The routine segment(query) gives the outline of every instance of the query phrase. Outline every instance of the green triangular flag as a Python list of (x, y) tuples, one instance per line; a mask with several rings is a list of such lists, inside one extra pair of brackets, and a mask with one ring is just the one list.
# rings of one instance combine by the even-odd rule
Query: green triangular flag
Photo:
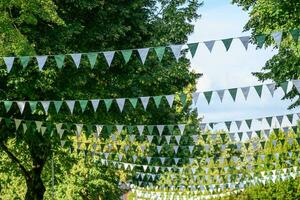
[(64, 63), (65, 55), (56, 55), (54, 56), (56, 63), (57, 66), (60, 70), (64, 65)]
[(20, 57), (19, 57), (21, 65), (24, 67), (22, 68), (26, 68), (29, 62), (30, 58), (29, 56), (22, 56)]
[(104, 102), (107, 110), (108, 112), (112, 104), (112, 99), (104, 99)]
[(249, 119), (245, 120), (245, 121), (249, 129), (251, 128), (252, 120), (253, 119)]
[(258, 131), (255, 131), (257, 136), (260, 138), (261, 138), (261, 130), (256, 130)]
[(261, 145), (264, 150), (265, 146), (265, 141), (260, 142)]
[(298, 127), (296, 126), (292, 126), (292, 129), (294, 133), (295, 134), (299, 133), (296, 131), (298, 131)]
[(58, 113), (62, 105), (63, 101), (54, 101), (54, 105), (57, 113)]
[(203, 92), (204, 95), (208, 103), (209, 104), (211, 100), (212, 94), (214, 92), (210, 91), (205, 91), (207, 92)]
[(128, 133), (132, 133), (134, 128), (134, 126), (127, 126), (127, 129)]
[(280, 86), (282, 89), (285, 95), (287, 93), (288, 83), (289, 82), (284, 82), (280, 84)]
[(257, 45), (259, 48), (262, 48), (265, 42), (266, 36), (264, 35), (258, 35), (257, 37), (256, 35)]
[(273, 128), (274, 134), (275, 132), (276, 137), (278, 137), (279, 132), (279, 128)]
[(169, 131), (172, 135), (174, 129), (174, 125), (167, 125)]
[(214, 123), (209, 123), (209, 125), (211, 128), (212, 130), (214, 127)]
[(106, 127), (107, 133), (110, 134), (112, 132), (113, 126), (114, 125), (105, 125)]
[(153, 98), (156, 106), (158, 109), (162, 98), (162, 96), (154, 96)]
[(291, 30), (290, 32), (294, 41), (297, 43), (298, 43), (298, 41), (300, 34), (300, 29), (293, 29), (295, 30)]
[(150, 135), (153, 133), (154, 125), (148, 125), (147, 128)]
[(226, 51), (228, 51), (232, 42), (233, 38), (229, 38), (227, 39), (223, 39), (222, 41), (226, 49)]
[(161, 61), (164, 55), (165, 51), (165, 47), (155, 47), (154, 49), (159, 60), (160, 61)]
[(290, 114), (286, 115), (290, 123), (294, 122), (293, 121), (293, 114)]
[(138, 100), (138, 98), (129, 98), (129, 101), (133, 107), (134, 108), (136, 108)]
[(249, 143), (245, 143), (246, 150), (250, 149), (249, 148)]
[(205, 142), (206, 142), (208, 135), (204, 134), (206, 135), (202, 135), (202, 137), (204, 141)]
[(7, 113), (9, 111), (11, 107), (13, 102), (11, 101), (4, 101), (4, 105)]
[(243, 132), (238, 132), (238, 135), (240, 139), (241, 140), (243, 136)]
[(94, 67), (96, 63), (97, 57), (97, 53), (87, 53), (87, 56), (91, 66), (91, 68), (95, 68)]
[(231, 88), (233, 89), (228, 89), (229, 92), (233, 100), (234, 101), (235, 101), (237, 92), (237, 88)]
[(228, 122), (225, 122), (226, 128), (227, 126), (228, 131), (230, 131), (231, 121), (226, 121)]
[(199, 43), (191, 43), (186, 45), (188, 46), (188, 47), (192, 56), (192, 58), (193, 58), (197, 50), (198, 46)]
[(254, 87), (259, 97), (261, 97), (262, 91), (263, 86), (261, 85), (258, 85), (254, 86)]
[(271, 127), (272, 121), (272, 117), (267, 117), (265, 118), (269, 126)]
[(132, 54), (132, 50), (121, 50), (121, 52), (126, 64), (128, 63), (130, 59)]
[(88, 102), (88, 100), (79, 100), (79, 103), (82, 110), (82, 112), (84, 112), (87, 106)]
[(187, 95), (183, 93), (180, 94), (180, 98), (183, 108), (186, 104)]
[(225, 142), (226, 134), (220, 134), (222, 141)]

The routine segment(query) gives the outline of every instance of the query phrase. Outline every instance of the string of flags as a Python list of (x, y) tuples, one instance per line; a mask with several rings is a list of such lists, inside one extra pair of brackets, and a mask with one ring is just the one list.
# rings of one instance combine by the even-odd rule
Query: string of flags
[[(138, 106), (138, 102), (140, 102), (143, 109), (146, 110), (149, 104), (149, 102), (153, 102), (156, 108), (159, 108), (164, 100), (171, 109), (174, 104), (175, 98), (177, 95), (183, 107), (187, 104), (187, 98), (189, 94), (182, 93), (175, 95), (175, 94), (155, 96), (147, 96), (131, 98), (123, 98), (101, 99), (77, 100), (57, 100), (21, 101), (14, 101), (4, 100), (0, 101), (0, 103), (4, 105), (6, 112), (9, 112), (13, 105), (17, 106), (22, 115), (27, 106), (33, 113), (40, 105), (46, 114), (49, 112), (51, 107), (58, 113), (61, 111), (62, 106), (66, 105), (68, 108), (71, 114), (73, 114), (75, 109), (76, 104), (78, 104), (82, 112), (85, 112), (90, 106), (95, 113), (101, 105), (101, 102), (105, 106), (107, 113), (111, 108), (114, 102), (119, 109), (120, 112), (123, 112), (126, 102), (135, 110)], [(263, 90), (263, 86), (267, 87), (270, 93), (273, 95), (276, 87), (275, 83), (271, 83), (271, 84), (251, 86), (238, 88), (224, 89), (215, 91), (197, 92), (191, 93), (194, 105), (198, 103), (199, 96), (202, 95), (204, 96), (208, 103), (210, 103), (213, 93), (217, 94), (222, 102), (225, 92), (227, 91), (235, 102), (236, 100), (238, 90), (241, 90), (244, 97), (245, 97), (246, 101), (251, 87), (252, 89), (252, 86), (257, 93), (260, 98)], [(285, 82), (279, 85), (286, 94), (288, 92), (288, 88), (289, 82)], [(300, 80), (293, 80), (292, 83), (297, 89), (300, 94)]]
[[(40, 70), (43, 70), (49, 58), (54, 60), (58, 69), (60, 69), (65, 66), (65, 61), (67, 57), (70, 57), (73, 61), (76, 67), (79, 68), (83, 56), (86, 56), (89, 62), (91, 68), (94, 68), (97, 62), (97, 57), (103, 56), (109, 68), (112, 64), (116, 53), (120, 53), (124, 59), (125, 65), (129, 62), (134, 52), (136, 51), (140, 59), (142, 64), (145, 64), (147, 58), (150, 51), (154, 51), (159, 61), (162, 61), (164, 55), (167, 50), (171, 51), (173, 55), (177, 62), (182, 55), (181, 53), (183, 49), (184, 44), (171, 44), (171, 45), (155, 47), (150, 47), (134, 49), (118, 50), (107, 51), (99, 52), (77, 53), (66, 54), (52, 55), (23, 56), (14, 56), (2, 57), (5, 64), (8, 72), (10, 72), (13, 67), (15, 62), (19, 62), (23, 68), (26, 68), (33, 59)], [(215, 40), (200, 42), (191, 43), (185, 44), (190, 52), (191, 56), (194, 57), (197, 51), (199, 44), (204, 44), (209, 51), (212, 52), (214, 46), (217, 41), (222, 42), (227, 52), (232, 44), (233, 39), (239, 40), (247, 51), (250, 40), (250, 36), (241, 36), (243, 37), (220, 39), (222, 40)], [(269, 34), (273, 39), (278, 47), (279, 47), (282, 40), (283, 33), (284, 32), (280, 31)], [(262, 34), (255, 37), (258, 43), (258, 47), (262, 48), (266, 40), (267, 35)], [(290, 35), (296, 43), (298, 42), (300, 33), (300, 29), (289, 30)]]

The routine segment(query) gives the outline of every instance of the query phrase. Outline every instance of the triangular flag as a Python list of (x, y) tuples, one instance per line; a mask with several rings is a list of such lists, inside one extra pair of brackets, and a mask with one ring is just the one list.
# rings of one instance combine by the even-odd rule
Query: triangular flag
[(241, 126), (242, 122), (243, 121), (235, 121), (236, 125), (238, 129), (239, 130)]
[(300, 80), (293, 80), (292, 82), (294, 86), (300, 95)]
[(54, 58), (56, 62), (57, 67), (60, 69), (64, 66), (64, 63), (65, 55), (55, 55)]
[(62, 101), (54, 101), (53, 104), (54, 102), (54, 106), (55, 108), (57, 113), (58, 113), (62, 105)]
[(255, 90), (257, 93), (259, 97), (261, 97), (262, 91), (263, 86), (261, 85), (257, 85), (253, 87), (255, 88)]
[(123, 129), (124, 125), (116, 125), (117, 133), (120, 134)]
[(208, 103), (209, 104), (211, 100), (212, 95), (212, 91), (207, 91), (202, 93), (204, 94), (204, 95)]
[(147, 139), (149, 143), (152, 143), (153, 137), (153, 135), (147, 135)]
[(227, 121), (226, 123), (225, 121), (225, 124), (227, 128), (228, 131), (230, 131), (231, 123), (231, 121)]
[(271, 128), (272, 122), (273, 117), (267, 117), (265, 118), (269, 126), (270, 126)]
[[(103, 99), (104, 102), (106, 107), (106, 109), (108, 112), (110, 108), (112, 104), (112, 102), (114, 100), (110, 99)], [(94, 109), (97, 110), (97, 109), (98, 108)], [(97, 107), (98, 107), (98, 106), (97, 105)]]
[(297, 43), (298, 43), (298, 41), (300, 34), (300, 29), (293, 29), (295, 30), (291, 30), (290, 32), (294, 41)]
[(29, 105), (32, 112), (36, 109), (37, 105), (38, 102), (36, 101), (29, 101)]
[(172, 95), (167, 95), (165, 96), (170, 107), (171, 108), (172, 108), (174, 100), (174, 97), (176, 96)]
[(25, 108), (26, 102), (24, 101), (17, 101), (17, 104), (19, 108), (21, 114), (23, 114)]
[(149, 48), (140, 48), (142, 49), (137, 49), (138, 52), (141, 60), (142, 62), (142, 64), (144, 64), (148, 54), (149, 50)]
[(170, 47), (174, 56), (174, 58), (175, 56), (177, 63), (181, 55), (181, 50), (183, 45), (181, 44), (177, 45), (170, 45)]
[(145, 110), (147, 109), (147, 107), (150, 97), (149, 96), (147, 97), (140, 97), (140, 99)]
[(165, 126), (163, 125), (158, 125), (156, 126), (157, 128), (160, 136), (161, 136), (163, 132)]
[(280, 84), (280, 86), (282, 89), (285, 95), (287, 92), (288, 86), (288, 82), (284, 82)]
[(192, 59), (196, 53), (199, 43), (191, 43), (186, 45), (188, 46), (188, 47), (192, 56)]
[(23, 68), (26, 68), (28, 66), (30, 58), (29, 56), (21, 56), (19, 57), (20, 61), (20, 62)]
[(158, 109), (162, 98), (162, 96), (154, 96), (153, 98), (156, 106)]
[(252, 120), (253, 119), (249, 119), (245, 120), (245, 121), (249, 129), (251, 128)]
[(128, 99), (131, 104), (133, 108), (136, 108), (138, 100), (137, 98), (130, 98)]
[(80, 107), (81, 107), (83, 113), (85, 111), (88, 103), (88, 100), (79, 100)]
[(178, 124), (178, 128), (179, 128), (181, 134), (183, 134), (185, 129), (185, 124)]
[(265, 42), (266, 36), (264, 35), (259, 35), (255, 37), (257, 42), (257, 46), (260, 48), (262, 48)]
[(154, 49), (159, 60), (160, 61), (161, 61), (164, 55), (165, 51), (165, 47), (155, 47)]
[(80, 63), (82, 54), (80, 53), (73, 53), (75, 54), (70, 54), (70, 55), (72, 58), (77, 68), (79, 68)]
[(280, 30), (279, 32), (275, 32), (271, 34), (278, 48), (279, 46), (280, 48), (280, 44), (282, 40), (282, 34), (283, 34)]
[(144, 125), (137, 125), (137, 128), (140, 135), (142, 135), (144, 130)]
[(179, 96), (183, 107), (186, 105), (187, 95), (183, 93), (182, 92)]
[(192, 95), (192, 97), (194, 105), (196, 105), (198, 100), (199, 96), (200, 93), (198, 92), (194, 92)]
[(154, 125), (148, 125), (147, 127), (149, 135), (150, 134), (152, 134), (153, 133)]
[(275, 88), (275, 83), (271, 83), (266, 85), (268, 89), (270, 92), (271, 96), (275, 95), (274, 94)]
[(69, 100), (65, 101), (68, 106), (69, 109), (71, 113), (73, 113), (75, 102), (74, 100)]
[(231, 88), (233, 89), (228, 89), (229, 92), (233, 100), (234, 101), (235, 101), (237, 92), (237, 88)]
[(3, 59), (7, 67), (7, 71), (10, 72), (12, 68), (14, 61), (15, 57), (3, 57)]
[(247, 100), (250, 89), (250, 87), (242, 87), (241, 90), (245, 98), (245, 100)]
[(170, 144), (171, 136), (170, 135), (166, 135), (165, 137), (167, 144)]
[(286, 115), (288, 119), (291, 124), (293, 123), (293, 114), (290, 114)]
[[(94, 112), (96, 112), (100, 101), (99, 99), (95, 99), (91, 100), (92, 105), (94, 110)], [(105, 101), (104, 100), (104, 102), (105, 102)]]
[(282, 125), (283, 117), (285, 116), (276, 116), (276, 118), (280, 126)]
[(249, 36), (242, 36), (244, 37), (239, 37), (239, 38), (241, 42), (247, 51), (248, 47), (248, 46), (250, 38)]
[(99, 54), (95, 53), (87, 53), (87, 55), (89, 62), (91, 66), (91, 68), (94, 68), (95, 64), (96, 64), (97, 56)]
[(14, 119), (15, 123), (15, 127), (17, 131), (19, 127), (22, 122), (22, 120), (18, 119)]
[(215, 40), (211, 40), (213, 41), (205, 41), (204, 43), (207, 48), (211, 53), (213, 48), (213, 47), (215, 43)]
[(36, 58), (38, 65), (39, 69), (42, 70), (47, 60), (48, 56), (36, 56)]
[(181, 136), (182, 135), (177, 135), (176, 134), (175, 139), (178, 145), (180, 144)]
[(222, 41), (226, 49), (226, 51), (228, 51), (231, 45), (233, 38), (230, 38), (226, 39), (222, 39)]
[(130, 59), (132, 54), (132, 50), (121, 50), (121, 53), (124, 59), (126, 65), (128, 63)]
[(221, 102), (222, 102), (224, 96), (225, 90), (218, 90), (216, 91), (219, 97)]
[(49, 108), (50, 104), (50, 101), (43, 101), (39, 102), (41, 103), (44, 109), (45, 113), (48, 113)]
[(103, 52), (103, 54), (109, 67), (110, 67), (114, 57), (115, 53), (115, 51), (106, 51), (108, 52)]

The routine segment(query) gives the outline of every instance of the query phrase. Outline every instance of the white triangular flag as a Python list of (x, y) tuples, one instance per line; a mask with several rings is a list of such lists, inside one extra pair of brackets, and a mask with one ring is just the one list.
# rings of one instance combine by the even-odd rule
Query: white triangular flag
[(175, 154), (177, 154), (179, 146), (173, 146), (173, 151), (174, 149)]
[(244, 96), (245, 100), (247, 100), (250, 89), (250, 87), (242, 87), (241, 90)]
[(179, 146), (179, 144), (181, 139), (181, 135), (176, 135), (175, 138), (176, 141)]
[(171, 136), (170, 135), (166, 135), (165, 138), (167, 142), (167, 144), (171, 144), (170, 143)]
[(46, 130), (46, 127), (41, 127), (41, 133), (43, 136)]
[(215, 41), (213, 40), (211, 41), (205, 41), (204, 43), (206, 47), (207, 47), (210, 52), (212, 52), (213, 47), (215, 43)]
[(92, 106), (95, 112), (96, 112), (100, 101), (99, 99), (93, 99), (92, 101), (91, 99)]
[(279, 46), (280, 48), (280, 44), (282, 39), (282, 32), (275, 32), (271, 34), (273, 35), (272, 36), (278, 48)]
[(275, 87), (275, 83), (271, 83), (266, 85), (268, 89), (269, 90), (271, 95), (273, 96), (274, 94)]
[(171, 108), (173, 106), (174, 98), (176, 96), (172, 95), (167, 95), (165, 96), (170, 107)]
[(67, 104), (69, 109), (72, 114), (73, 112), (75, 104), (75, 101), (73, 100), (67, 100), (66, 103)]
[(162, 147), (163, 146), (157, 146), (157, 153), (160, 154)]
[(137, 125), (137, 128), (140, 135), (142, 135), (144, 130), (144, 125)]
[(120, 134), (124, 126), (125, 125), (116, 125), (117, 133)]
[(80, 137), (81, 131), (82, 133), (83, 124), (76, 124), (76, 127), (77, 137)]
[(218, 90), (216, 91), (219, 97), (221, 102), (222, 102), (224, 95), (225, 91), (223, 88), (222, 90)]
[(36, 56), (36, 58), (38, 65), (39, 69), (42, 70), (45, 64), (48, 57), (49, 56)]
[(115, 51), (106, 51), (108, 52), (103, 52), (104, 58), (105, 56), (106, 61), (109, 66), (110, 67), (115, 54)]
[(142, 64), (144, 64), (149, 51), (149, 48), (140, 48), (142, 49), (137, 49), (138, 52), (141, 60), (142, 62)]
[(25, 108), (26, 102), (24, 101), (17, 101), (17, 104), (19, 108), (21, 114), (23, 114)]
[(94, 135), (97, 140), (99, 136), (100, 135), (103, 128), (103, 125), (96, 125), (96, 133), (95, 131)]
[(41, 103), (43, 107), (45, 112), (48, 113), (49, 108), (50, 104), (50, 101), (41, 101)]
[(162, 135), (165, 125), (157, 125), (157, 127), (160, 137)]
[(145, 110), (147, 109), (147, 107), (150, 97), (149, 96), (147, 97), (140, 97), (140, 99)]
[(19, 127), (22, 122), (22, 120), (18, 119), (14, 119), (15, 123), (15, 127), (17, 131)]
[(120, 110), (120, 112), (122, 112), (125, 104), (125, 98), (120, 98), (116, 99), (117, 104)]
[(241, 36), (243, 37), (239, 37), (239, 38), (241, 42), (247, 51), (248, 47), (248, 46), (250, 38), (249, 36)]
[(300, 92), (300, 80), (293, 80), (292, 82), (298, 92), (299, 94)]
[(194, 105), (196, 105), (198, 100), (199, 96), (200, 93), (198, 92), (196, 92), (192, 94), (192, 97)]
[(178, 128), (179, 128), (181, 134), (183, 134), (185, 129), (185, 124), (178, 124)]
[(135, 135), (129, 135), (129, 138), (130, 142), (134, 142), (135, 138)]
[(79, 68), (80, 63), (82, 54), (80, 53), (76, 53), (74, 54), (70, 54), (70, 55), (72, 58), (77, 68)]
[(15, 57), (3, 57), (3, 59), (7, 67), (7, 71), (10, 72), (12, 68), (14, 61)]
[(181, 54), (181, 50), (183, 45), (181, 44), (177, 45), (170, 45), (171, 51), (172, 49), (173, 54), (176, 59), (177, 63), (179, 59)]
[(147, 135), (147, 139), (149, 143), (152, 143), (153, 137), (153, 135)]

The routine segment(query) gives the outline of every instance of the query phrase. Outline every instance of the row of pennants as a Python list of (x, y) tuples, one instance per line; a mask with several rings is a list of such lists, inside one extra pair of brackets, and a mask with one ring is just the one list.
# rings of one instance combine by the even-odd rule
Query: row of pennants
[[(0, 101), (3, 103), (5, 108), (7, 112), (12, 108), (13, 104), (16, 104), (21, 114), (23, 113), (27, 104), (32, 112), (37, 109), (39, 103), (47, 114), (51, 105), (52, 105), (57, 113), (60, 112), (64, 102), (66, 104), (71, 114), (73, 114), (76, 103), (78, 103), (83, 113), (86, 109), (87, 111), (89, 101), (95, 113), (96, 112), (101, 102), (103, 102), (108, 112), (115, 101), (121, 113), (123, 112), (126, 101), (135, 109), (136, 109), (139, 101), (139, 99), (145, 111), (148, 105), (151, 98), (158, 109), (164, 97), (171, 109), (173, 106), (176, 94), (170, 94), (172, 95), (149, 96), (130, 98), (103, 99), (77, 100), (57, 100), (49, 101), (45, 100), (35, 101), (8, 101), (4, 100)], [(226, 90), (235, 102), (237, 94), (238, 89), (240, 89), (246, 100), (247, 98), (251, 87), (250, 87), (235, 88), (219, 90), (215, 91), (197, 92), (192, 93), (192, 99), (195, 106), (198, 102), (199, 94), (203, 94), (209, 104), (213, 93), (216, 93), (222, 102)], [(187, 98), (188, 94), (182, 93), (178, 95), (181, 103), (184, 107), (187, 102)], [(261, 97), (264, 85), (256, 85), (258, 86), (253, 86), (259, 97)], [(275, 83), (270, 84), (265, 85), (273, 96), (275, 88)], [(286, 94), (288, 88), (289, 82), (285, 82), (279, 85), (283, 90)], [(300, 80), (293, 80), (292, 83), (300, 93)]]
[[(101, 54), (103, 55), (109, 67), (110, 67), (113, 61), (116, 52), (120, 52), (123, 58), (125, 63), (128, 63), (130, 60), (134, 51), (138, 51), (137, 52), (143, 65), (146, 61), (147, 57), (150, 50), (154, 50), (156, 54), (159, 61), (161, 61), (164, 55), (167, 48), (171, 50), (177, 62), (181, 56), (181, 52), (183, 49), (184, 44), (176, 44), (172, 45), (156, 47), (151, 47), (135, 49), (120, 50), (100, 52), (78, 53), (67, 54), (53, 55), (46, 55), (34, 56), (2, 57), (6, 66), (8, 72), (10, 72), (17, 57), (19, 61), (23, 68), (27, 67), (31, 59), (34, 57), (39, 68), (41, 70), (43, 69), (49, 57), (53, 57), (55, 61), (58, 68), (63, 68), (66, 56), (70, 56), (72, 59), (76, 67), (79, 68), (80, 66), (82, 56), (86, 55), (90, 64), (93, 69), (97, 61), (97, 57)], [(217, 40), (213, 40), (209, 41), (192, 43), (186, 44), (190, 52), (192, 57), (194, 57), (198, 48), (199, 43), (203, 43), (207, 47), (210, 52), (213, 50), (214, 45)], [(271, 33), (271, 35), (278, 47), (279, 47), (282, 39), (283, 33), (282, 31)], [(258, 45), (260, 48), (264, 45), (267, 35), (259, 35), (255, 37)], [(250, 39), (249, 35), (236, 38), (241, 41), (245, 48), (247, 50)], [(290, 30), (290, 33), (295, 42), (298, 42), (299, 37), (300, 33), (300, 29)], [(220, 40), (224, 45), (227, 52), (231, 45), (234, 38), (229, 38)]]

